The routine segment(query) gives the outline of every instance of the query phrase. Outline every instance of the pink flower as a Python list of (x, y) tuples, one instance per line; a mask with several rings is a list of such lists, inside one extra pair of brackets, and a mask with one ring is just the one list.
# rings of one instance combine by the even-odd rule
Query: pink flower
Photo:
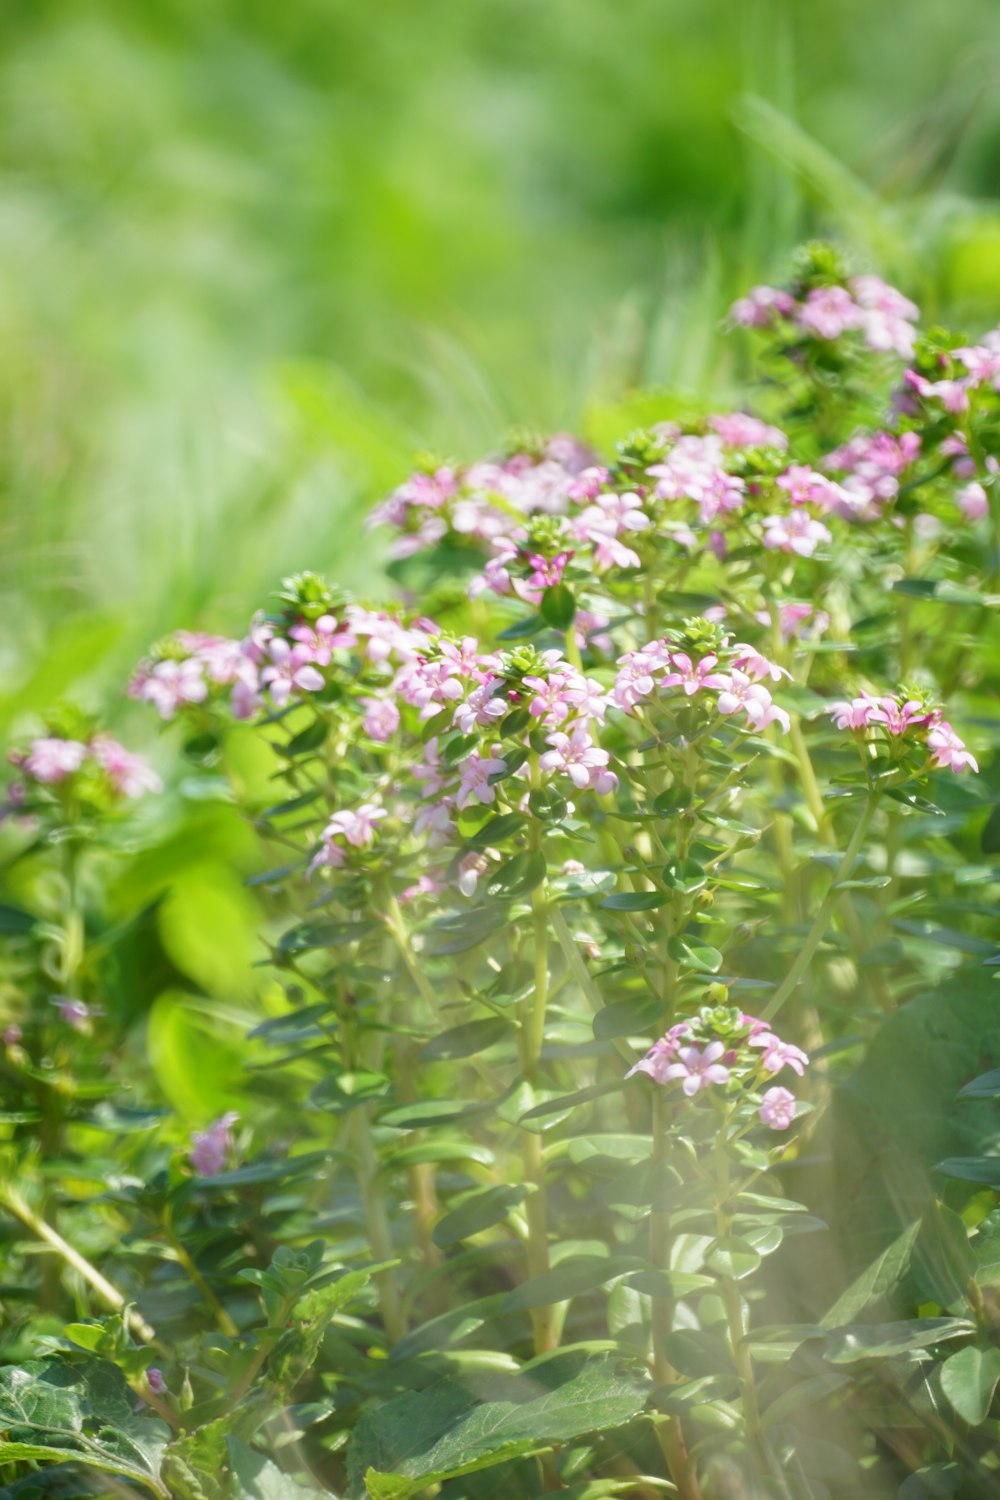
[(131, 695), (152, 704), (163, 719), (170, 719), (183, 704), (203, 702), (207, 698), (208, 690), (203, 663), (194, 656), (181, 660), (165, 659), (146, 669), (140, 670), (130, 687)]
[(764, 518), (764, 529), (763, 543), (765, 547), (795, 554), (805, 557), (813, 555), (818, 544), (832, 541), (830, 530), (822, 523), (810, 517), (804, 510), (798, 509), (787, 515), (772, 515)]
[[(760, 653), (755, 647), (742, 643), (737, 643), (734, 647), (733, 665), (743, 671), (754, 680), (762, 680), (766, 678), (778, 683), (783, 677), (790, 679), (791, 675), (787, 669), (771, 661)], [(805, 606), (807, 613), (811, 612), (811, 606)]]
[(959, 489), (956, 496), (959, 508), (967, 520), (974, 522), (987, 518), (989, 514), (989, 499), (987, 493), (981, 483), (971, 482)]
[(720, 437), (727, 448), (754, 447), (772, 447), (784, 450), (788, 445), (788, 438), (781, 430), (745, 413), (739, 412), (709, 417), (709, 424)]
[(399, 709), (390, 698), (363, 697), (359, 700), (365, 708), (362, 724), (366, 734), (373, 740), (384, 743), (389, 740), (399, 727), (400, 721)]
[(975, 772), (979, 770), (977, 760), (966, 748), (963, 742), (947, 721), (942, 720), (928, 730), (927, 744), (932, 753), (935, 765), (939, 768), (948, 768), (957, 773), (968, 768)]
[(608, 769), (610, 754), (595, 744), (585, 726), (581, 724), (574, 727), (570, 736), (558, 731), (548, 736), (548, 743), (552, 748), (540, 755), (539, 764), (544, 771), (564, 771), (579, 790), (592, 789), (599, 795), (604, 795), (618, 787), (618, 776)]
[(414, 821), (414, 833), (419, 837), (426, 834), (429, 848), (440, 848), (454, 832), (454, 798), (449, 796), (432, 803), (426, 803), (418, 809)]
[(527, 581), (532, 588), (542, 589), (557, 586), (562, 582), (563, 573), (567, 564), (575, 554), (571, 551), (562, 551), (550, 559), (536, 553), (527, 553), (527, 561), (532, 570)]
[(413, 774), (416, 780), (424, 783), (423, 792), (424, 797), (436, 796), (444, 787), (453, 770), (442, 761), (439, 751), (438, 737), (434, 736), (426, 742), (424, 749), (425, 761), (413, 767)]
[(846, 289), (838, 285), (812, 289), (797, 310), (796, 319), (800, 327), (817, 338), (825, 340), (836, 340), (847, 330), (860, 327), (864, 321), (862, 312)]
[(456, 708), (453, 723), (464, 734), (472, 733), (476, 726), (488, 727), (498, 719), (504, 717), (509, 710), (510, 706), (505, 696), (494, 691), (494, 679), (488, 679), (470, 693), (468, 698)]
[(677, 1053), (682, 1039), (691, 1035), (691, 1028), (687, 1022), (676, 1023), (663, 1037), (656, 1041), (643, 1057), (630, 1068), (624, 1077), (629, 1078), (640, 1072), (645, 1073), (660, 1085), (668, 1082), (667, 1068)]
[(878, 702), (869, 695), (864, 693), (850, 701), (845, 700), (836, 702), (831, 705), (829, 711), (839, 729), (857, 731), (867, 728), (872, 722), (878, 708)]
[(106, 772), (115, 790), (127, 798), (137, 798), (145, 793), (162, 791), (162, 781), (141, 757), (130, 753), (109, 735), (102, 734), (94, 737), (90, 746), (91, 753)]
[(485, 805), (494, 802), (496, 795), (494, 786), (490, 784), (490, 777), (504, 773), (507, 768), (504, 760), (473, 751), (462, 761), (460, 769), (460, 780), (456, 801), (459, 808), (463, 808), (473, 800)]
[(268, 689), (273, 703), (280, 709), (288, 703), (293, 691), (316, 692), (322, 689), (324, 682), (322, 675), (310, 661), (309, 648), (300, 644), (293, 646), (281, 637), (275, 637), (268, 645), (269, 664), (261, 670), (260, 679), (262, 686)]
[(374, 842), (377, 823), (388, 815), (387, 810), (371, 802), (366, 802), (353, 809), (335, 812), (321, 834), (321, 846), (309, 865), (310, 874), (323, 864), (337, 869), (344, 864), (346, 852), (337, 841), (342, 840), (355, 849), (370, 848)]
[(663, 676), (662, 685), (666, 687), (677, 686), (681, 687), (686, 696), (692, 696), (702, 688), (724, 688), (729, 680), (725, 675), (712, 670), (719, 665), (717, 656), (710, 654), (703, 658), (695, 666), (687, 654), (682, 652), (673, 652), (670, 656), (670, 664), (674, 669)]
[(701, 1051), (694, 1045), (679, 1048), (677, 1061), (668, 1064), (663, 1071), (664, 1081), (681, 1079), (684, 1095), (692, 1097), (705, 1087), (715, 1084), (725, 1084), (730, 1077), (729, 1069), (718, 1060), (724, 1056), (726, 1049), (723, 1042), (717, 1040), (710, 1043)]
[(152, 1366), (147, 1369), (146, 1374), (147, 1382), (150, 1389), (154, 1394), (158, 1395), (165, 1394), (168, 1389), (165, 1378), (161, 1369)]
[(214, 1177), (224, 1171), (233, 1147), (232, 1126), (241, 1118), (237, 1112), (229, 1111), (214, 1122), (205, 1131), (193, 1133), (189, 1155), (189, 1160), (197, 1175), (203, 1177)]
[(797, 1111), (797, 1103), (790, 1091), (780, 1086), (769, 1088), (764, 1095), (758, 1111), (759, 1119), (772, 1130), (787, 1130), (795, 1119)]
[(349, 629), (341, 629), (333, 616), (327, 614), (318, 618), (313, 626), (302, 622), (289, 631), (290, 637), (306, 650), (303, 660), (309, 660), (320, 666), (327, 666), (336, 648), (351, 648), (357, 644), (355, 636)]
[(480, 877), (485, 874), (489, 866), (489, 860), (485, 853), (470, 852), (459, 860), (457, 885), (460, 892), (463, 896), (470, 898), (474, 895)]
[(65, 779), (80, 769), (87, 755), (87, 746), (82, 742), (55, 737), (44, 737), (34, 740), (23, 756), (17, 756), (15, 762), (29, 777), (42, 784), (55, 784)]
[(415, 883), (401, 891), (400, 900), (404, 903), (409, 903), (423, 896), (436, 895), (442, 888), (440, 882), (431, 876), (421, 875)]
[(778, 722), (786, 734), (791, 726), (787, 712), (774, 705), (769, 691), (754, 681), (745, 673), (734, 667), (718, 697), (717, 703), (720, 714), (728, 716), (742, 710), (754, 728), (759, 730), (765, 728), (772, 722)]
[(917, 700), (908, 700), (902, 703), (890, 695), (884, 695), (877, 700), (870, 716), (870, 722), (885, 726), (889, 734), (895, 737), (905, 734), (911, 724), (924, 722), (928, 716), (923, 706)]
[(809, 1061), (808, 1055), (795, 1045), (784, 1042), (768, 1030), (755, 1032), (749, 1039), (749, 1046), (762, 1049), (761, 1065), (769, 1072), (776, 1073), (786, 1066), (791, 1067), (799, 1076), (803, 1076), (805, 1067)]
[(730, 310), (730, 316), (735, 324), (750, 327), (763, 327), (777, 317), (789, 317), (796, 306), (793, 299), (787, 292), (764, 285), (754, 287), (742, 298), (733, 304)]
[(904, 380), (923, 400), (940, 400), (947, 411), (953, 414), (960, 414), (967, 411), (970, 403), (969, 392), (970, 380), (943, 380), (932, 382), (913, 370), (908, 369), (904, 373)]
[(57, 996), (52, 998), (52, 1003), (59, 1012), (62, 1020), (74, 1030), (82, 1034), (89, 1034), (91, 1030), (91, 1018), (98, 1013), (95, 1009), (79, 999), (63, 996)]

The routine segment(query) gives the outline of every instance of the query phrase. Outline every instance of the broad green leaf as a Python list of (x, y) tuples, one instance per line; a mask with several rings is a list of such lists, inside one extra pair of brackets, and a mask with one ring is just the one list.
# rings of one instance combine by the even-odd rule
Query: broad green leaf
[(936, 1164), (936, 1170), (945, 1175), (963, 1181), (981, 1184), (1000, 1189), (1000, 1156), (949, 1158)]
[(506, 1296), (503, 1307), (505, 1313), (556, 1304), (596, 1289), (615, 1277), (640, 1268), (641, 1262), (635, 1257), (611, 1257), (597, 1256), (584, 1260), (567, 1262), (522, 1283)]
[(887, 1358), (904, 1353), (929, 1349), (939, 1343), (968, 1335), (975, 1331), (975, 1325), (966, 1319), (952, 1318), (919, 1318), (886, 1324), (856, 1324), (834, 1329), (829, 1332), (825, 1358), (833, 1364), (848, 1364), (868, 1359)]
[(428, 938), (428, 951), (433, 956), (446, 956), (463, 952), (477, 945), (509, 922), (509, 913), (501, 901), (488, 906), (475, 908), (465, 912), (453, 913), (441, 918), (434, 925)]
[(231, 1433), (226, 1440), (231, 1470), (238, 1487), (239, 1500), (315, 1500), (328, 1495), (329, 1491), (301, 1485), (278, 1468), (276, 1464), (250, 1447)]
[(0, 936), (22, 936), (32, 931), (38, 919), (26, 910), (7, 903), (0, 903)]
[(566, 630), (572, 624), (576, 611), (576, 603), (572, 590), (565, 584), (558, 584), (545, 588), (540, 603), (540, 613), (548, 625), (560, 630)]
[(490, 1017), (468, 1022), (441, 1032), (429, 1041), (421, 1050), (420, 1056), (424, 1062), (461, 1059), (484, 1051), (512, 1033), (512, 1025), (502, 1017)]
[(133, 1396), (116, 1366), (97, 1359), (60, 1360), (52, 1358), (0, 1369), (0, 1428), (7, 1436), (0, 1446), (0, 1463), (23, 1459), (45, 1462), (75, 1461), (106, 1472), (121, 1474), (162, 1496), (168, 1493), (158, 1476), (164, 1446), (170, 1434), (164, 1422), (150, 1415), (136, 1415)]
[(368, 1408), (361, 1415), (348, 1450), (349, 1500), (362, 1500), (366, 1493), (376, 1500), (407, 1500), (432, 1484), (599, 1431), (616, 1428), (636, 1417), (646, 1404), (647, 1388), (631, 1375), (620, 1373), (615, 1358), (567, 1352), (536, 1361), (514, 1376), (491, 1373), (482, 1379), (447, 1380)]
[(670, 898), (666, 893), (655, 891), (626, 892), (614, 892), (605, 897), (601, 904), (602, 909), (616, 911), (633, 912), (653, 910), (667, 903)]
[(459, 1206), (448, 1213), (435, 1226), (432, 1237), (438, 1246), (447, 1247), (504, 1220), (512, 1209), (522, 1202), (528, 1189), (521, 1185), (501, 1185), (483, 1188), (469, 1195)]
[(994, 1346), (983, 1348), (972, 1345), (949, 1356), (942, 1365), (940, 1371), (941, 1388), (956, 1414), (971, 1426), (977, 1426), (985, 1420), (989, 1413), (1000, 1376), (1000, 1349)]
[(718, 972), (723, 962), (723, 955), (716, 949), (697, 938), (687, 934), (683, 935), (678, 934), (671, 937), (667, 943), (668, 951), (673, 958), (684, 966), (713, 973)]
[(753, 1273), (761, 1265), (761, 1256), (754, 1247), (744, 1239), (729, 1238), (717, 1241), (705, 1258), (706, 1267), (718, 1276), (732, 1280), (739, 1280)]
[(979, 1076), (964, 1086), (959, 1093), (959, 1098), (994, 1098), (1000, 1096), (1000, 1069), (994, 1069)]

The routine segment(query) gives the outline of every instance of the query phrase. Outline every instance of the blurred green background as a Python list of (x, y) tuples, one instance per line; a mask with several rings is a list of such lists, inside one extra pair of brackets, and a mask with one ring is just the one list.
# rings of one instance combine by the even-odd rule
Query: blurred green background
[[(994, 0), (582, 0), (309, 0), (7, 0), (0, 23), (0, 382), (5, 627), (0, 645), (0, 714), (9, 732), (66, 693), (103, 710), (134, 746), (155, 742), (155, 725), (122, 701), (122, 682), (147, 641), (182, 624), (237, 631), (283, 571), (313, 565), (361, 590), (378, 588), (378, 545), (361, 530), (364, 511), (422, 449), (467, 456), (492, 447), (512, 423), (587, 429), (632, 386), (653, 384), (724, 400), (735, 379), (721, 329), (727, 302), (752, 280), (780, 275), (792, 246), (814, 231), (840, 235), (863, 262), (898, 279), (929, 313), (989, 326), (1000, 314), (1000, 8)], [(175, 778), (171, 794), (147, 814), (141, 849), (111, 895), (124, 910), (167, 890), (158, 939), (192, 996), (243, 997), (258, 913), (237, 875), (254, 864), (253, 840), (206, 777)]]

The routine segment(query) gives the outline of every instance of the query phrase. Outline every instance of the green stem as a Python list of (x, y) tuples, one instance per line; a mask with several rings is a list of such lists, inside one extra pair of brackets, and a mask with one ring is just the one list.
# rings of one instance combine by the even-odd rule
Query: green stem
[(762, 1018), (769, 1020), (774, 1017), (793, 993), (806, 972), (816, 950), (825, 935), (831, 914), (839, 896), (839, 884), (850, 876), (878, 804), (878, 792), (868, 792), (863, 810), (841, 862), (836, 871), (815, 917), (804, 943), (787, 975), (762, 1012)]
[(238, 1336), (239, 1329), (222, 1303), (214, 1292), (177, 1236), (168, 1220), (165, 1227), (168, 1240), (180, 1265), (211, 1309), (221, 1331), (229, 1337), (234, 1338)]
[[(745, 1304), (736, 1281), (732, 1277), (721, 1276), (720, 1281), (734, 1363), (739, 1383), (745, 1428), (757, 1484), (762, 1483), (770, 1467), (767, 1450), (762, 1436), (752, 1356), (747, 1341), (748, 1329)], [(731, 1194), (728, 1149), (728, 1119), (720, 1127), (715, 1146), (716, 1185), (717, 1189), (716, 1224), (718, 1238), (722, 1242), (729, 1237), (732, 1217), (728, 1206)]]
[[(522, 1067), (527, 1083), (534, 1085), (537, 1081), (544, 1038), (546, 1011), (549, 990), (548, 901), (546, 881), (541, 883), (532, 894), (534, 965), (534, 985), (522, 1015), (521, 1037)], [(544, 1161), (541, 1137), (536, 1131), (522, 1129), (522, 1157), (525, 1179), (530, 1189), (526, 1204), (528, 1274), (533, 1278), (549, 1271), (548, 1222)], [(558, 1347), (561, 1313), (556, 1303), (531, 1310), (535, 1353), (540, 1354)], [(532, 842), (537, 847), (540, 842), (539, 832), (533, 827)]]
[[(103, 1274), (60, 1234), (53, 1225), (34, 1211), (13, 1187), (5, 1186), (0, 1192), (0, 1201), (29, 1231), (46, 1244), (68, 1265), (78, 1273), (91, 1288), (114, 1312), (121, 1313), (126, 1306), (124, 1296)], [(136, 1310), (129, 1309), (127, 1318), (130, 1329), (147, 1344), (155, 1340), (155, 1332)]]

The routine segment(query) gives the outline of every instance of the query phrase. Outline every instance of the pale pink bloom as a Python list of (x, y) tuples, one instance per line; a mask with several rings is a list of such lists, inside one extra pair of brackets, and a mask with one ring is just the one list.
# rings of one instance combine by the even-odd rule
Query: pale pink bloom
[(80, 769), (87, 755), (88, 746), (82, 742), (55, 737), (41, 737), (32, 742), (27, 751), (12, 758), (29, 777), (42, 784), (55, 784), (65, 779)]
[(602, 488), (610, 479), (610, 472), (604, 467), (591, 466), (582, 470), (568, 483), (566, 492), (569, 499), (578, 503), (594, 501), (600, 493)]
[[(807, 630), (802, 631), (803, 636), (811, 637), (821, 634), (829, 626), (829, 617), (825, 612), (815, 610), (811, 604), (789, 602), (779, 606), (779, 624), (782, 638), (787, 641), (810, 619), (814, 624)], [(769, 619), (765, 611), (762, 623), (767, 624)]]
[(709, 417), (709, 424), (728, 448), (753, 447), (772, 447), (784, 450), (788, 445), (788, 438), (781, 430), (745, 413), (737, 412)]
[(20, 1043), (23, 1037), (23, 1032), (21, 1027), (15, 1023), (13, 1023), (5, 1027), (0, 1037), (4, 1045), (8, 1047), (15, 1046)]
[(725, 1044), (717, 1040), (711, 1042), (701, 1051), (694, 1045), (680, 1048), (676, 1061), (670, 1062), (663, 1070), (663, 1081), (681, 1080), (684, 1095), (692, 1097), (705, 1087), (715, 1084), (724, 1084), (729, 1080), (730, 1070), (720, 1062), (726, 1051)]
[(692, 696), (702, 688), (725, 688), (729, 679), (723, 674), (714, 670), (718, 665), (717, 655), (708, 654), (695, 665), (685, 652), (672, 652), (670, 658), (670, 663), (673, 669), (663, 676), (662, 685), (666, 687), (681, 687), (686, 696)]
[(956, 496), (959, 508), (967, 520), (974, 522), (982, 520), (989, 516), (989, 499), (987, 493), (981, 483), (971, 482), (959, 489)]
[(870, 721), (885, 726), (889, 734), (896, 737), (904, 735), (911, 725), (926, 722), (928, 715), (926, 710), (917, 700), (908, 700), (902, 703), (890, 695), (884, 695), (877, 700), (870, 716)]
[(605, 655), (610, 655), (614, 649), (614, 643), (611, 636), (607, 633), (607, 627), (610, 623), (610, 616), (583, 608), (578, 608), (574, 620), (574, 633), (577, 646), (582, 652), (589, 647)]
[(547, 741), (552, 748), (540, 755), (539, 764), (544, 771), (562, 771), (568, 774), (578, 790), (592, 789), (599, 795), (606, 795), (618, 786), (618, 776), (608, 769), (611, 754), (595, 744), (585, 726), (581, 724), (573, 728), (570, 735), (557, 731), (549, 735)]
[(841, 487), (806, 465), (793, 465), (776, 478), (777, 487), (787, 492), (791, 503), (796, 506), (811, 503), (822, 509), (835, 510), (845, 504), (845, 496)]
[(503, 694), (495, 692), (493, 680), (489, 679), (474, 689), (465, 701), (456, 708), (453, 723), (464, 734), (472, 733), (476, 726), (487, 727), (506, 715), (510, 706)]
[(753, 681), (750, 676), (734, 667), (718, 695), (717, 703), (720, 714), (728, 716), (742, 710), (756, 727), (761, 727), (774, 717), (769, 711), (773, 709), (771, 693), (759, 683)]
[(151, 703), (163, 719), (170, 719), (183, 704), (204, 702), (208, 693), (203, 664), (195, 656), (180, 660), (166, 659), (139, 673), (130, 688), (131, 695)]
[(496, 796), (495, 788), (490, 782), (490, 777), (501, 774), (506, 771), (506, 762), (501, 759), (473, 751), (462, 762), (460, 768), (460, 778), (456, 802), (460, 809), (468, 805), (473, 799), (483, 805), (494, 803)]
[(734, 303), (730, 310), (730, 317), (735, 324), (752, 327), (764, 327), (777, 316), (789, 317), (795, 308), (794, 300), (787, 292), (764, 285), (759, 285), (752, 288), (745, 296)]
[(929, 729), (927, 736), (927, 744), (932, 753), (935, 764), (938, 768), (948, 768), (957, 773), (965, 769), (970, 769), (977, 773), (979, 769), (977, 761), (947, 721), (942, 720)]
[(281, 637), (275, 637), (268, 645), (269, 662), (260, 672), (261, 685), (269, 691), (273, 703), (280, 709), (286, 705), (294, 692), (317, 692), (323, 688), (324, 680), (321, 674), (311, 662), (308, 648), (298, 644), (293, 647)]
[(343, 840), (348, 845), (356, 849), (369, 848), (374, 844), (377, 823), (388, 815), (387, 810), (371, 802), (366, 802), (353, 809), (337, 811), (329, 820), (321, 835), (321, 846), (309, 865), (310, 874), (323, 864), (337, 869), (345, 862), (346, 850), (336, 841)]
[(767, 1030), (752, 1035), (748, 1040), (751, 1047), (762, 1049), (761, 1065), (770, 1073), (777, 1073), (787, 1066), (802, 1077), (809, 1062), (808, 1054), (793, 1044), (784, 1042)]
[(489, 859), (485, 853), (470, 852), (459, 861), (457, 885), (460, 892), (464, 897), (471, 898), (475, 893), (479, 879), (489, 868)]
[(678, 1052), (681, 1040), (692, 1033), (689, 1023), (681, 1022), (671, 1027), (667, 1033), (656, 1041), (643, 1057), (630, 1068), (624, 1077), (629, 1078), (640, 1072), (645, 1073), (657, 1083), (664, 1084), (669, 1080), (665, 1071)]
[(574, 859), (566, 859), (560, 869), (560, 874), (565, 877), (574, 877), (581, 876), (586, 873), (586, 868), (582, 862)]
[[(767, 678), (778, 683), (782, 678), (791, 679), (791, 674), (787, 669), (773, 662), (762, 654), (754, 647), (745, 643), (738, 643), (732, 648), (734, 652), (733, 665), (744, 672), (754, 680), (759, 681)], [(806, 606), (808, 613), (810, 607)]]
[(417, 781), (424, 783), (423, 792), (424, 797), (436, 796), (443, 788), (453, 774), (453, 769), (444, 762), (440, 756), (438, 736), (432, 736), (424, 746), (424, 762), (414, 766), (412, 773)]
[(429, 847), (435, 849), (442, 847), (454, 832), (454, 815), (455, 799), (449, 795), (436, 802), (427, 802), (417, 810), (414, 821), (414, 833), (419, 837), (426, 834)]
[(129, 799), (137, 798), (145, 793), (162, 791), (162, 781), (142, 757), (130, 753), (109, 735), (102, 734), (94, 737), (90, 745), (91, 753), (106, 772), (116, 791)]
[(564, 700), (573, 707), (581, 718), (595, 719), (603, 724), (611, 697), (599, 682), (574, 673), (570, 677), (563, 691)]
[(319, 666), (328, 666), (334, 650), (340, 648), (353, 648), (358, 642), (350, 630), (340, 628), (335, 618), (327, 614), (318, 618), (314, 624), (300, 623), (292, 628), (288, 635), (309, 653), (305, 658)]
[(152, 1366), (147, 1369), (146, 1374), (147, 1382), (150, 1389), (154, 1394), (159, 1395), (165, 1394), (168, 1390), (167, 1383), (161, 1369)]
[(797, 1111), (797, 1101), (790, 1091), (777, 1085), (767, 1090), (763, 1097), (758, 1113), (760, 1120), (772, 1130), (787, 1130), (795, 1119)]
[(818, 544), (832, 540), (830, 531), (823, 523), (810, 517), (804, 510), (798, 509), (786, 515), (772, 515), (764, 518), (763, 544), (770, 549), (793, 553), (805, 557), (813, 555)]
[(400, 726), (400, 714), (397, 705), (389, 698), (378, 698), (369, 696), (360, 698), (360, 703), (365, 709), (362, 724), (366, 734), (373, 740), (380, 742), (387, 742)]
[(972, 379), (977, 383), (996, 382), (1000, 376), (1000, 350), (983, 345), (954, 349), (951, 355), (964, 365)]
[(373, 612), (356, 605), (349, 605), (345, 611), (346, 625), (357, 638), (364, 641), (366, 654), (372, 662), (383, 663), (393, 658), (400, 662), (408, 661), (427, 649), (430, 643), (427, 632), (414, 626), (406, 628), (383, 612)]
[(237, 1112), (229, 1111), (215, 1121), (204, 1131), (193, 1133), (188, 1159), (199, 1177), (215, 1177), (224, 1171), (233, 1148), (232, 1126), (241, 1118)]
[(825, 340), (837, 340), (845, 331), (860, 327), (864, 321), (862, 311), (845, 288), (838, 286), (814, 288), (796, 310), (795, 318), (799, 326), (815, 337)]
[(440, 892), (442, 888), (441, 883), (433, 877), (422, 874), (414, 884), (406, 888), (401, 892), (400, 899), (403, 903), (409, 903), (420, 897), (434, 895)]
[(91, 1027), (91, 1019), (98, 1011), (81, 1000), (64, 996), (57, 996), (52, 998), (52, 1003), (59, 1012), (62, 1020), (74, 1030), (82, 1034), (89, 1034)]
[(913, 325), (920, 313), (915, 304), (878, 277), (869, 274), (852, 277), (850, 284), (852, 294), (862, 310), (861, 325), (868, 347), (881, 352), (895, 352), (903, 358), (912, 358), (916, 331)]
[(857, 731), (865, 729), (873, 722), (878, 709), (878, 702), (868, 694), (863, 693), (850, 701), (844, 700), (833, 703), (830, 707), (829, 711), (839, 729)]
[(850, 278), (850, 289), (858, 305), (866, 309), (876, 310), (892, 317), (914, 322), (919, 318), (919, 309), (910, 299), (876, 275), (870, 274), (861, 274)]
[(904, 373), (904, 381), (924, 400), (940, 400), (947, 411), (953, 414), (961, 414), (968, 410), (970, 402), (969, 393), (970, 380), (940, 380), (933, 383), (915, 371), (907, 369)]
[(566, 671), (553, 671), (547, 679), (533, 674), (524, 677), (523, 686), (532, 696), (528, 705), (528, 711), (531, 717), (544, 720), (546, 724), (555, 725), (563, 723), (574, 708), (567, 696), (567, 689), (577, 676), (567, 667)]

